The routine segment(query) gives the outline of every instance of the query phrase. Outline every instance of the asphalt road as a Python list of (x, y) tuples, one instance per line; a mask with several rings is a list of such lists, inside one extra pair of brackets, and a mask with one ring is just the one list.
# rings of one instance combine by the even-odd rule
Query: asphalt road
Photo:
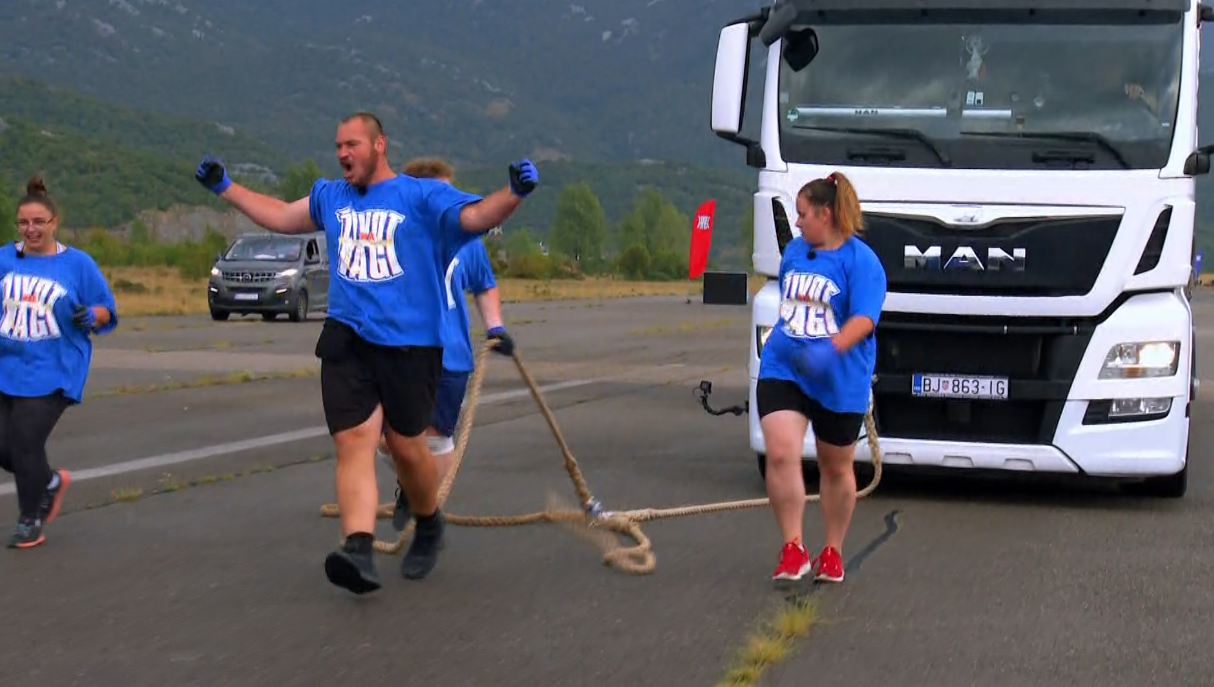
[[(378, 557), (384, 590), (356, 599), (325, 582), (321, 562), (339, 535), (336, 521), (319, 517), (318, 506), (333, 499), (330, 445), (324, 431), (312, 348), (320, 325), (161, 318), (127, 322), (98, 348), (88, 402), (68, 412), (50, 443), (51, 459), (79, 476), (43, 548), (0, 553), (0, 685), (320, 685), (712, 685), (722, 677), (739, 643), (784, 598), (768, 582), (780, 541), (769, 511), (759, 509), (646, 524), (658, 561), (654, 574), (636, 577), (602, 566), (594, 549), (553, 525), (488, 530), (452, 527), (439, 567), (424, 582), (406, 581), (397, 574), (398, 557)], [(763, 678), (766, 685), (1145, 685), (1207, 682), (1214, 666), (1203, 641), (1210, 636), (1214, 470), (1205, 457), (1214, 440), (1214, 408), (1204, 393), (1195, 404), (1190, 494), (1179, 502), (1154, 501), (1038, 481), (1023, 486), (887, 475), (877, 492), (858, 506), (844, 555), (850, 559), (887, 530), (887, 514), (898, 510), (897, 531), (850, 571), (845, 585), (818, 589), (819, 622), (787, 661)], [(764, 495), (741, 417), (706, 415), (692, 394), (700, 379), (712, 379), (716, 404), (743, 400), (750, 310), (659, 299), (510, 305), (506, 317), (595, 494), (611, 509), (694, 504)], [(508, 360), (492, 358), (472, 439), (447, 507), (461, 514), (511, 514), (543, 509), (550, 493), (574, 497), (556, 446)], [(1214, 296), (1199, 294), (1200, 358), (1214, 361)], [(214, 379), (241, 370), (293, 378), (215, 386)], [(0, 510), (16, 511), (10, 482), (0, 482)], [(132, 393), (131, 385), (191, 385), (196, 387)], [(806, 533), (817, 534), (820, 518), (810, 509)], [(390, 498), (390, 476), (381, 473), (382, 501)]]

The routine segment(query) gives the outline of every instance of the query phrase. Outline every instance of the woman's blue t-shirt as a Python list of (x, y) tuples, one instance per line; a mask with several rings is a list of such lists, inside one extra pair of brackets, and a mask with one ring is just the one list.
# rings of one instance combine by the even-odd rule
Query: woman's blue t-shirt
[(869, 246), (854, 236), (834, 250), (813, 249), (814, 257), (810, 257), (811, 246), (798, 236), (786, 246), (779, 271), (781, 298), (778, 321), (762, 350), (759, 377), (792, 381), (808, 396), (829, 410), (840, 413), (863, 413), (867, 411), (876, 356), (875, 332), (841, 354), (833, 366), (820, 375), (810, 378), (798, 371), (798, 359), (806, 354), (806, 347), (815, 339), (831, 339), (853, 316), (866, 316), (877, 324), (886, 294), (886, 275), (879, 259)]
[(44, 396), (60, 391), (68, 398), (77, 402), (81, 401), (91, 362), (92, 346), (91, 335), (74, 324), (72, 318), (75, 306), (105, 306), (110, 312), (111, 320), (95, 333), (107, 333), (115, 328), (118, 321), (114, 296), (93, 258), (83, 251), (68, 246), (56, 254), (18, 257), (15, 245), (11, 243), (0, 248), (0, 392), (11, 396), (26, 397)]

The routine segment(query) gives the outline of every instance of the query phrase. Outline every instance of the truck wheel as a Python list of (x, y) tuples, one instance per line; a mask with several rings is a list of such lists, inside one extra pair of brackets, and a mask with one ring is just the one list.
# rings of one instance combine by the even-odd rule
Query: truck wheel
[(1140, 483), (1132, 484), (1129, 491), (1133, 494), (1153, 498), (1179, 499), (1185, 496), (1187, 488), (1188, 457), (1186, 453), (1186, 465), (1177, 474), (1165, 476), (1149, 478)]

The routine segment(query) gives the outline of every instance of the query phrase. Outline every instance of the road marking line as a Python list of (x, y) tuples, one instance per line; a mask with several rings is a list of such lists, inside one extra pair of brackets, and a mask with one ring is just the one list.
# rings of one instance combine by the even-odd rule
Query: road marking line
[[(72, 472), (72, 483), (149, 469), (158, 468), (219, 456), (325, 436), (329, 434), (326, 425), (309, 428), (178, 452), (170, 453)], [(531, 395), (529, 389), (525, 388), (482, 395), (478, 404), (490, 404), (514, 399)], [(602, 380), (589, 379), (561, 382), (539, 387), (541, 394), (588, 385)], [(11, 481), (0, 485), (0, 496), (15, 494), (15, 484)]]

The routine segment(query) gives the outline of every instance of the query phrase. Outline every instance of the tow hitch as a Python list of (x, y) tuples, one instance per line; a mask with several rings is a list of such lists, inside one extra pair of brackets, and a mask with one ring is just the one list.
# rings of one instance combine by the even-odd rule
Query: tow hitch
[(712, 415), (717, 416), (728, 414), (739, 416), (746, 414), (749, 410), (749, 402), (747, 401), (742, 404), (720, 409), (715, 409), (710, 406), (708, 398), (712, 391), (712, 382), (703, 379), (699, 384), (697, 392), (700, 402), (705, 411)]

